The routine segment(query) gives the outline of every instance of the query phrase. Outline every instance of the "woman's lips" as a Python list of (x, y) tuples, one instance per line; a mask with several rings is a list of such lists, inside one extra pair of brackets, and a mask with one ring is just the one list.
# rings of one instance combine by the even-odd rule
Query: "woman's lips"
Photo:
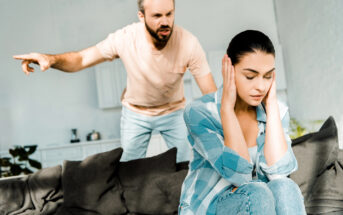
[(263, 95), (251, 95), (251, 97), (255, 100), (261, 100), (263, 97)]

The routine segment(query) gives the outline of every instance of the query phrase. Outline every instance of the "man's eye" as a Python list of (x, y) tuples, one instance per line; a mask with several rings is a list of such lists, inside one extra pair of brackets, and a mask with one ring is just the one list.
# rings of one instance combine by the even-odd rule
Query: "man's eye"
[(266, 79), (271, 79), (273, 77), (271, 76), (265, 76)]
[(246, 76), (246, 78), (249, 80), (251, 80), (255, 77)]

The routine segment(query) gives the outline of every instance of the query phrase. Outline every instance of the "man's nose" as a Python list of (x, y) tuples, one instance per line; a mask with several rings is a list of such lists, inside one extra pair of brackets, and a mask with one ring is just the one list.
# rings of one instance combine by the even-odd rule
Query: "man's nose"
[(164, 26), (168, 26), (168, 18), (165, 16), (164, 15), (161, 19), (161, 25)]

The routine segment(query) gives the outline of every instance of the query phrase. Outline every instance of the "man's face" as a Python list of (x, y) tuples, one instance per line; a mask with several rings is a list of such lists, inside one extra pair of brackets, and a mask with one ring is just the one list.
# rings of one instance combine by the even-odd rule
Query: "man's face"
[(172, 34), (174, 22), (174, 0), (145, 0), (144, 5), (145, 12), (144, 15), (144, 20), (146, 28), (150, 34), (156, 41), (161, 42), (167, 42)]

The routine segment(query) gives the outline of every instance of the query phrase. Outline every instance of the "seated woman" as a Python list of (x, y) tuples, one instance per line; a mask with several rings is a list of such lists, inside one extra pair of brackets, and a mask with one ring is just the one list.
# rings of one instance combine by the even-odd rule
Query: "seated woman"
[(223, 86), (215, 93), (206, 95), (188, 105), (185, 110), (184, 117), (189, 133), (189, 141), (192, 147), (193, 156), (189, 165), (189, 172), (183, 184), (179, 210), (179, 214), (188, 215), (215, 214), (219, 215), (254, 214), (264, 214), (268, 215), (279, 214), (306, 214), (300, 188), (287, 176), (297, 169), (297, 162), (291, 148), (291, 140), (288, 134), (289, 115), (287, 106), (277, 101), (275, 77), (275, 51), (271, 40), (265, 35), (258, 31), (249, 30), (236, 35), (232, 40), (222, 61)]

